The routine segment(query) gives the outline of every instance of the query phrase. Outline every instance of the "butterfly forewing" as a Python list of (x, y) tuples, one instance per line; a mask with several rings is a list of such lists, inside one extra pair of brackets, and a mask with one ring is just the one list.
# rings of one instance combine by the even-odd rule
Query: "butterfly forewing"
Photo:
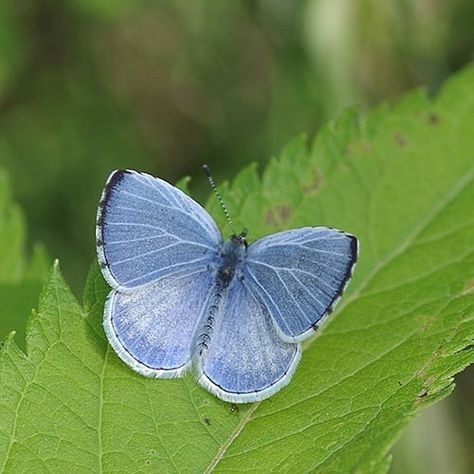
[(213, 220), (201, 206), (177, 188), (162, 180), (143, 173), (125, 170), (119, 170), (112, 173), (106, 185), (98, 212), (97, 233), (97, 246), (98, 256), (104, 276), (112, 287), (126, 292), (142, 286), (150, 284), (167, 275), (185, 274), (200, 269), (204, 269), (214, 258), (222, 237)]

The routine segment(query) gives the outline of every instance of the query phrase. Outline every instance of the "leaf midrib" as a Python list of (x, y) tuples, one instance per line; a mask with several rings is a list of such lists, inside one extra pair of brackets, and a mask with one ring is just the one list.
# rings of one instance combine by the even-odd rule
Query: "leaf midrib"
[(254, 412), (257, 409), (261, 402), (257, 402), (247, 411), (231, 434), (223, 445), (219, 449), (216, 455), (212, 460), (204, 472), (204, 474), (210, 474), (224, 456), (228, 448), (239, 435), (244, 428)]
[(108, 358), (110, 344), (107, 344), (104, 356), (104, 359), (100, 376), (99, 395), (99, 409), (98, 432), (98, 444), (99, 466), (99, 472), (104, 473), (103, 457), (104, 459), (102, 426), (103, 422), (103, 414), (105, 402), (104, 399), (104, 386), (105, 374)]

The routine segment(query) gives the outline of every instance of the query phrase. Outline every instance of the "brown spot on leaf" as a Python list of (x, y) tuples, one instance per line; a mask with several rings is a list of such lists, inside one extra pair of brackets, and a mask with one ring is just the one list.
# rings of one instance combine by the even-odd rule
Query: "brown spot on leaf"
[(439, 123), (439, 116), (433, 113), (430, 113), (428, 116), (428, 123), (431, 125), (435, 125)]
[(320, 188), (322, 179), (320, 175), (317, 171), (313, 169), (311, 172), (312, 178), (312, 179), (309, 184), (305, 185), (302, 189), (304, 193), (306, 196), (310, 196), (314, 194)]
[(416, 320), (417, 322), (420, 326), (420, 331), (422, 332), (426, 332), (426, 331), (430, 326), (432, 324), (435, 322), (437, 318), (436, 315), (420, 314), (416, 316)]
[(373, 147), (371, 142), (367, 141), (363, 141), (362, 144), (362, 149), (365, 153), (369, 154), (373, 152)]
[(373, 151), (373, 147), (371, 142), (363, 139), (361, 139), (353, 143), (348, 144), (346, 148), (346, 154), (350, 156), (358, 154), (371, 154)]
[(402, 147), (404, 147), (406, 144), (407, 143), (406, 140), (403, 135), (399, 132), (398, 131), (395, 135), (395, 140), (398, 145)]
[(274, 226), (282, 224), (286, 224), (289, 220), (291, 216), (291, 207), (288, 205), (280, 205), (272, 208), (266, 213), (265, 217), (265, 221), (267, 225)]

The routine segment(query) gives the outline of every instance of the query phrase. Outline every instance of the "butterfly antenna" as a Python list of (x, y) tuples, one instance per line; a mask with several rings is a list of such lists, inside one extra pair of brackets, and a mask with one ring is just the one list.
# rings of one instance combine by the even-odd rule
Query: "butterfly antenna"
[(235, 236), (236, 234), (230, 215), (224, 202), (217, 188), (217, 186), (212, 176), (209, 168), (207, 164), (203, 164), (203, 169), (205, 173), (209, 183), (219, 202), (222, 208), (226, 218), (232, 231)]

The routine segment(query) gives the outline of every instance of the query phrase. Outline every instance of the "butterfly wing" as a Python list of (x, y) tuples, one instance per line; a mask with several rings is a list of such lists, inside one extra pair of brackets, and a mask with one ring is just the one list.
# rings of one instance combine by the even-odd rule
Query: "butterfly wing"
[(249, 246), (245, 270), (247, 284), (254, 294), (261, 298), (271, 315), (282, 338), (287, 341), (300, 341), (311, 335), (313, 330), (322, 322), (323, 317), (331, 311), (344, 289), (351, 276), (353, 267), (357, 259), (358, 247), (358, 240), (353, 236), (337, 230), (323, 227), (292, 229), (262, 238)]
[(136, 288), (150, 284), (166, 275), (177, 275), (203, 268), (215, 258), (216, 251), (222, 240), (221, 234), (212, 218), (200, 205), (178, 189), (165, 181), (146, 174), (127, 170), (117, 170), (110, 175), (103, 193), (98, 212), (96, 237), (98, 258), (105, 278), (113, 288), (125, 292), (129, 292)]
[(154, 283), (129, 294), (112, 291), (106, 303), (104, 319), (104, 326), (109, 342), (121, 359), (133, 369), (144, 376), (166, 378), (179, 376), (189, 367), (194, 346), (193, 342), (196, 329), (199, 325), (212, 287), (211, 275), (207, 272), (197, 271), (184, 276), (167, 276)]
[(270, 396), (290, 381), (301, 355), (299, 345), (285, 342), (279, 337), (269, 314), (265, 307), (248, 289), (240, 280), (232, 284), (220, 307), (221, 313), (215, 316), (215, 323), (210, 340), (206, 341), (207, 348), (201, 354), (196, 356), (196, 366), (198, 382), (222, 400), (237, 403), (251, 402), (261, 400)]

